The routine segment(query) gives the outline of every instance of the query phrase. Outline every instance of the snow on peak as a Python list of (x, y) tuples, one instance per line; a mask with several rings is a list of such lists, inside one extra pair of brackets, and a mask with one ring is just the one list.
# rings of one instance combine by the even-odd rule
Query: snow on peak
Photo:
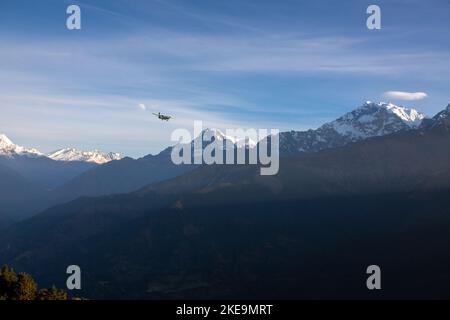
[(211, 135), (213, 136), (220, 141), (229, 141), (234, 145), (239, 148), (246, 147), (252, 148), (256, 146), (258, 144), (254, 140), (247, 136), (245, 130), (237, 130), (231, 135), (224, 134), (223, 132), (217, 129), (211, 129), (209, 128), (203, 131), (208, 134), (207, 137), (211, 137)]
[(376, 136), (381, 136), (393, 133), (402, 130), (406, 130), (418, 128), (426, 117), (416, 110), (398, 106), (391, 103), (366, 101), (363, 105), (331, 122), (325, 124), (315, 130), (284, 132), (280, 134), (280, 152), (283, 154), (294, 154), (300, 152), (314, 152), (326, 149), (345, 145), (349, 143)]
[(323, 129), (333, 129), (342, 136), (347, 136), (353, 140), (357, 140), (375, 136), (379, 136), (395, 132), (403, 129), (416, 128), (420, 125), (425, 116), (416, 110), (383, 102), (376, 103), (367, 101), (364, 105), (344, 115), (336, 120), (321, 127)]
[(192, 142), (192, 144), (201, 142), (203, 138), (203, 146), (208, 145), (211, 141), (215, 141), (215, 140), (219, 141), (223, 143), (224, 148), (226, 148), (226, 143), (230, 142), (239, 149), (244, 147), (248, 148), (252, 148), (256, 146), (257, 142), (250, 138), (245, 136), (246, 132), (245, 131), (235, 131), (233, 135), (228, 135), (222, 132), (221, 130), (213, 128), (207, 128), (202, 131)]
[(34, 157), (39, 157), (46, 156), (38, 150), (33, 148), (29, 149), (25, 148), (25, 147), (14, 144), (5, 134), (0, 134), (0, 155), (3, 156), (10, 157), (21, 156), (25, 156), (33, 158)]
[(64, 148), (66, 149), (61, 149), (51, 153), (47, 155), (50, 158), (57, 161), (76, 161), (89, 162), (99, 164), (103, 164), (115, 160), (119, 160), (123, 158), (119, 153), (104, 153), (100, 151), (96, 150), (90, 151), (83, 151), (72, 148)]
[[(204, 130), (203, 130), (201, 134), (205, 140), (212, 139), (212, 137), (220, 141), (228, 140), (232, 140), (232, 139), (224, 134), (221, 130), (213, 128), (208, 128)], [(196, 138), (200, 138), (200, 135), (199, 137)]]
[(244, 147), (249, 148), (253, 148), (257, 146), (257, 142), (248, 137), (240, 139), (236, 139), (235, 144), (238, 148), (242, 148)]
[(5, 135), (4, 134), (0, 134), (0, 148), (3, 147), (9, 146), (13, 145), (12, 141)]
[(5, 134), (0, 134), (0, 156), (11, 158), (14, 158), (20, 156), (25, 156), (29, 158), (35, 158), (46, 157), (58, 161), (81, 161), (102, 164), (114, 160), (119, 160), (123, 158), (119, 153), (104, 153), (97, 150), (91, 151), (81, 151), (71, 148), (62, 149), (54, 152), (47, 155), (34, 148), (27, 148), (14, 144)]
[(390, 103), (385, 105), (385, 106), (387, 110), (392, 112), (398, 116), (403, 122), (413, 128), (419, 126), (424, 118), (425, 118), (425, 115), (412, 108), (411, 109), (401, 106), (397, 106)]
[(390, 103), (383, 102), (375, 103), (368, 100), (363, 106), (357, 109), (364, 109), (366, 110), (372, 108), (383, 110), (385, 110), (396, 115), (399, 118), (406, 124), (412, 127), (416, 127), (420, 125), (420, 123), (425, 117), (425, 115), (412, 108), (408, 108)]

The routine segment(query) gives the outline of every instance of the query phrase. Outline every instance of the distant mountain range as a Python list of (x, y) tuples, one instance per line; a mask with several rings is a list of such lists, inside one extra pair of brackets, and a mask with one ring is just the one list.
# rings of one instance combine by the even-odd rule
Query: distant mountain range
[[(367, 101), (366, 103), (352, 111), (333, 121), (325, 124), (315, 130), (282, 132), (280, 136), (281, 154), (290, 154), (302, 152), (313, 152), (342, 145), (375, 136), (380, 136), (403, 130), (418, 128), (426, 116), (416, 110), (384, 102), (376, 103)], [(103, 164), (115, 160), (120, 160), (124, 157), (118, 153), (104, 153), (98, 150), (90, 151), (82, 151), (71, 148), (66, 148), (45, 154), (34, 148), (27, 148), (14, 144), (5, 134), (0, 134), (0, 156), (17, 158), (15, 157), (26, 156), (30, 158), (45, 157), (58, 161), (77, 161)], [(230, 137), (217, 129), (207, 129), (202, 132), (201, 136), (208, 140), (230, 141), (234, 146), (252, 148), (257, 145), (257, 141), (248, 140), (246, 141), (238, 140), (234, 137)]]
[(96, 150), (92, 151), (82, 151), (71, 148), (64, 148), (66, 149), (61, 149), (53, 152), (47, 155), (50, 158), (57, 161), (75, 161), (92, 162), (98, 164), (103, 164), (115, 160), (119, 160), (123, 158), (119, 153), (104, 153), (100, 151)]
[(48, 154), (45, 154), (34, 148), (28, 148), (14, 144), (5, 134), (0, 134), (0, 156), (5, 157), (14, 158), (23, 157), (34, 158), (47, 157), (56, 161), (64, 161), (68, 162), (73, 161), (78, 161), (99, 164), (103, 164), (113, 160), (119, 160), (123, 158), (119, 153), (104, 153), (98, 150), (90, 151), (82, 151), (72, 148), (66, 148), (55, 151)]
[[(22, 270), (32, 270), (35, 277), (45, 285), (64, 286), (66, 274), (60, 271), (75, 260), (85, 271), (83, 294), (88, 297), (119, 298), (350, 298), (372, 297), (364, 285), (365, 267), (371, 264), (381, 264), (387, 286), (383, 290), (383, 298), (448, 298), (449, 258), (447, 245), (450, 241), (450, 203), (447, 196), (450, 189), (450, 105), (433, 118), (402, 125), (395, 120), (382, 120), (392, 126), (393, 132), (371, 125), (359, 129), (367, 134), (364, 139), (314, 152), (302, 152), (281, 158), (280, 172), (275, 176), (261, 176), (257, 166), (239, 165), (221, 165), (199, 166), (177, 176), (159, 181), (131, 193), (90, 198), (84, 197), (49, 209), (0, 233), (0, 260)], [(339, 122), (353, 121), (353, 128), (343, 136), (359, 137), (353, 129), (360, 127), (362, 114), (375, 106), (381, 120), (392, 117), (391, 107), (376, 104), (357, 109), (353, 116), (344, 116)], [(161, 161), (170, 154), (170, 148), (150, 159)]]
[[(28, 216), (50, 206), (69, 201), (82, 196), (98, 196), (132, 192), (153, 183), (176, 177), (195, 169), (196, 165), (173, 165), (170, 156), (173, 147), (167, 148), (156, 155), (149, 155), (139, 159), (123, 158), (117, 153), (103, 153), (98, 151), (86, 152), (69, 149), (64, 149), (46, 155), (36, 149), (18, 146), (5, 136), (0, 135), (0, 163), (12, 169), (32, 185), (34, 189), (38, 189), (39, 196), (27, 201), (27, 209), (24, 213), (21, 201), (6, 211), (18, 217)], [(404, 130), (410, 130), (418, 127), (426, 116), (413, 109), (396, 106), (392, 104), (368, 102), (332, 122), (326, 124), (315, 130), (284, 132), (280, 133), (280, 151), (282, 156), (313, 152), (336, 147), (375, 136), (380, 136)], [(227, 136), (218, 129), (206, 129), (190, 143), (192, 148), (196, 139), (204, 138), (203, 147), (213, 140), (225, 142), (230, 141), (235, 148), (252, 148), (257, 145), (257, 141), (243, 141)]]

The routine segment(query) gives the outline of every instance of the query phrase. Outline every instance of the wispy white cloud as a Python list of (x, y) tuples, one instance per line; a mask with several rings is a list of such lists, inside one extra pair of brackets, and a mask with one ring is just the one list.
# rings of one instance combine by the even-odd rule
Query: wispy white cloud
[[(287, 124), (293, 124), (293, 117), (285, 117), (283, 124), (269, 117), (260, 117), (265, 113), (282, 112), (283, 106), (263, 107), (241, 92), (239, 86), (225, 90), (213, 81), (219, 77), (231, 83), (231, 76), (268, 74), (277, 76), (282, 73), (335, 75), (393, 76), (398, 77), (416, 74), (444, 77), (450, 74), (450, 56), (445, 52), (406, 52), (393, 48), (372, 52), (369, 40), (341, 37), (309, 37), (297, 34), (269, 35), (213, 35), (151, 30), (142, 34), (99, 38), (58, 38), (34, 40), (4, 37), (0, 54), (0, 112), (0, 127), (7, 133), (24, 134), (29, 131), (31, 137), (51, 139), (82, 141), (102, 141), (101, 149), (110, 149), (133, 155), (157, 151), (169, 143), (170, 131), (177, 127), (191, 127), (194, 120), (203, 120), (206, 126), (220, 128), (252, 127), (289, 129)], [(157, 110), (175, 117), (163, 125), (149, 113), (147, 118), (140, 110)], [(396, 99), (424, 97), (418, 93), (395, 94)], [(245, 112), (252, 113), (251, 119), (242, 116)], [(106, 141), (117, 144), (109, 148)], [(300, 128), (298, 123), (289, 128)]]
[(79, 71), (72, 69), (74, 75), (87, 71), (92, 75), (104, 76), (104, 72), (123, 75), (132, 73), (135, 78), (134, 82), (146, 80), (163, 82), (168, 79), (173, 80), (182, 78), (186, 71), (215, 72), (295, 72), (299, 73), (310, 72), (360, 74), (381, 74), (398, 75), (419, 71), (442, 71), (442, 65), (447, 71), (450, 67), (450, 56), (444, 52), (415, 52), (390, 49), (384, 52), (370, 50), (370, 39), (342, 37), (309, 37), (299, 34), (271, 35), (203, 35), (172, 32), (157, 30), (151, 30), (138, 35), (99, 39), (79, 39), (75, 45), (69, 39), (41, 40), (37, 42), (9, 40), (0, 54), (1, 61), (10, 61), (5, 67), (6, 71), (13, 66), (22, 66), (27, 63), (31, 66), (30, 70), (35, 72), (46, 67), (61, 68), (67, 67), (68, 61), (80, 67)]
[(427, 93), (423, 92), (414, 92), (394, 91), (387, 91), (382, 95), (386, 98), (401, 100), (412, 101), (417, 100), (421, 100), (427, 97), (428, 95)]

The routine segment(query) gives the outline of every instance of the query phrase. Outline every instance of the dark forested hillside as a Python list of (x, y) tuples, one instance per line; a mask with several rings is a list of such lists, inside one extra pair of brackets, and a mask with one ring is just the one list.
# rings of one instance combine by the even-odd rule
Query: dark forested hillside
[[(446, 267), (450, 261), (447, 245), (450, 240), (450, 219), (448, 189), (441, 192), (400, 193), (350, 197), (326, 197), (318, 199), (217, 206), (205, 205), (172, 205), (163, 209), (149, 210), (144, 214), (128, 219), (120, 219), (123, 223), (96, 225), (87, 233), (64, 233), (69, 224), (56, 225), (46, 223), (50, 234), (31, 225), (23, 226), (16, 232), (14, 240), (21, 248), (16, 252), (2, 249), (2, 257), (17, 268), (29, 270), (45, 285), (52, 283), (63, 286), (65, 279), (65, 267), (75, 261), (83, 270), (84, 287), (83, 296), (95, 298), (369, 298), (449, 298), (447, 287), (450, 273)], [(370, 293), (365, 287), (365, 268), (372, 264), (380, 265), (383, 271), (383, 291), (379, 294)], [(18, 238), (26, 232), (42, 235), (42, 241), (23, 241)], [(201, 204), (208, 196), (200, 193), (192, 201)], [(9, 239), (2, 238), (2, 245), (13, 245)]]
[(6, 166), (0, 164), (0, 228), (7, 223), (23, 217), (28, 213), (34, 210), (34, 205), (40, 202), (45, 193), (45, 191), (28, 180), (12, 169)]
[(77, 161), (67, 162), (69, 161), (57, 161), (44, 157), (29, 158), (25, 156), (10, 157), (4, 157), (0, 155), (0, 164), (7, 166), (11, 168), (36, 185), (44, 189), (52, 189), (62, 185), (87, 170), (96, 166), (96, 164), (92, 163)]

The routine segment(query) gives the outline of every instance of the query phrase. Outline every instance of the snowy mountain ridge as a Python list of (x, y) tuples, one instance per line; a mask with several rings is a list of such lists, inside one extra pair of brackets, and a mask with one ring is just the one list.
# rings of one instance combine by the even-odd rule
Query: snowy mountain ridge
[(15, 156), (25, 156), (31, 158), (41, 157), (45, 157), (45, 154), (44, 154), (38, 150), (33, 148), (29, 149), (15, 144), (4, 134), (0, 134), (0, 155), (7, 156), (5, 157), (11, 158)]
[(228, 140), (232, 145), (238, 148), (252, 148), (256, 146), (257, 142), (248, 137), (231, 136), (224, 133), (221, 130), (212, 128), (208, 128), (203, 130), (201, 134), (191, 142), (193, 143), (203, 138), (204, 142), (218, 141), (222, 143), (224, 148), (226, 148), (226, 144)]
[(381, 136), (393, 133), (402, 130), (408, 130), (418, 128), (426, 116), (417, 110), (382, 102), (376, 103), (368, 101), (361, 106), (331, 122), (325, 124), (315, 130), (284, 132), (280, 133), (280, 153), (285, 155), (303, 152), (314, 152), (329, 148), (338, 147), (353, 142), (377, 136)]
[(99, 164), (103, 164), (113, 160), (119, 160), (123, 158), (119, 153), (104, 153), (98, 150), (88, 151), (82, 151), (71, 148), (67, 148), (55, 151), (49, 154), (45, 154), (34, 148), (28, 148), (15, 144), (4, 134), (0, 134), (0, 156), (11, 158), (19, 157), (36, 158), (46, 157), (56, 161), (77, 161), (94, 163)]
[(123, 158), (120, 153), (112, 153), (114, 152), (105, 153), (98, 150), (88, 151), (83, 151), (72, 148), (65, 148), (53, 152), (47, 155), (50, 158), (57, 161), (75, 161), (90, 162), (99, 164), (103, 164), (115, 160), (119, 160)]

